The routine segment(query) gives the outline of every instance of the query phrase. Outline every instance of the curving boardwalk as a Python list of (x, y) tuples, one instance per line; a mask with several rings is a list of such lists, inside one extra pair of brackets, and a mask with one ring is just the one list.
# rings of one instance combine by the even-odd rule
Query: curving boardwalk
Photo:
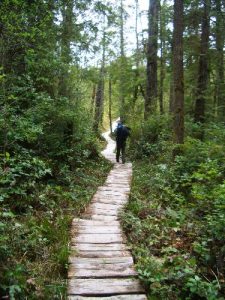
[(128, 199), (130, 188), (130, 184), (132, 173), (132, 167), (131, 163), (121, 164), (116, 164), (114, 151), (115, 143), (109, 136), (109, 131), (103, 134), (108, 143), (106, 148), (102, 153), (105, 157), (114, 163), (114, 167), (110, 172), (104, 185), (99, 187), (93, 198), (82, 219), (73, 219), (72, 230), (71, 255), (69, 259), (68, 284), (68, 300), (96, 299), (115, 300), (147, 300), (144, 290), (137, 278), (137, 274), (134, 268), (133, 259), (126, 245), (126, 239), (123, 235), (119, 221), (119, 212), (122, 208)]

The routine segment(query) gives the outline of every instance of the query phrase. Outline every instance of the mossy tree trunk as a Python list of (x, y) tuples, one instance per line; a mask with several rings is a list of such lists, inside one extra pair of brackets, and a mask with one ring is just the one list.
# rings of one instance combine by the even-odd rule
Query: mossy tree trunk
[(174, 135), (174, 139), (175, 143), (180, 144), (184, 143), (184, 84), (183, 79), (184, 81), (183, 72), (183, 0), (174, 0), (174, 24), (173, 47), (173, 82), (174, 92), (173, 111), (174, 123), (173, 121)]
[(158, 48), (157, 44), (158, 40), (158, 18), (159, 0), (149, 0), (149, 9), (148, 16), (149, 20), (148, 31), (147, 56), (147, 70), (146, 68), (147, 74), (146, 91), (145, 104), (145, 108), (144, 115), (145, 119), (156, 110), (157, 88), (157, 52)]

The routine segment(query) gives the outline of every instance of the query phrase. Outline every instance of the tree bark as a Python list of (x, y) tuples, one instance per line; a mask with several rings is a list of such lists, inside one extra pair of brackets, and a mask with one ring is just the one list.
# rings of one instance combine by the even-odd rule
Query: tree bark
[(125, 69), (126, 65), (125, 60), (124, 39), (124, 11), (123, 0), (120, 0), (120, 88), (119, 86), (120, 92), (120, 118), (124, 123), (125, 119)]
[(198, 122), (203, 123), (205, 120), (205, 103), (207, 87), (208, 80), (209, 74), (208, 63), (208, 59), (209, 37), (210, 25), (209, 18), (210, 0), (204, 0), (204, 4), (202, 20), (202, 28), (201, 39), (200, 52), (199, 63), (198, 78), (197, 91), (195, 107), (195, 122)]
[(148, 33), (147, 56), (147, 78), (146, 87), (145, 110), (144, 115), (145, 119), (147, 119), (149, 115), (155, 111), (156, 109), (157, 87), (157, 52), (158, 46), (157, 48), (158, 30), (158, 7), (159, 5), (158, 0), (149, 0), (149, 18)]
[(104, 77), (102, 67), (100, 73), (100, 78), (97, 87), (96, 95), (95, 108), (94, 126), (95, 131), (98, 131), (99, 125), (101, 123), (103, 114), (103, 108), (104, 90)]
[(163, 10), (163, 6), (160, 5), (160, 77), (159, 96), (159, 102), (160, 114), (163, 114), (164, 112), (164, 107), (163, 98), (164, 94), (163, 93), (164, 87), (165, 69), (165, 57), (164, 59), (165, 53), (165, 40), (164, 36), (165, 32), (165, 20)]
[(91, 101), (91, 107), (90, 111), (92, 115), (93, 116), (95, 108), (95, 104), (96, 90), (96, 84), (93, 84), (92, 90)]
[(112, 132), (112, 81), (110, 77), (109, 80), (109, 117), (110, 129), (111, 134)]
[(94, 127), (95, 131), (98, 131), (99, 126), (102, 121), (103, 117), (104, 96), (105, 75), (105, 27), (103, 31), (103, 36), (102, 43), (103, 45), (102, 60), (99, 78), (99, 81), (97, 87), (96, 95), (95, 110), (94, 123)]
[(61, 45), (61, 56), (63, 64), (64, 64), (60, 75), (59, 82), (59, 95), (66, 97), (70, 97), (69, 81), (68, 66), (71, 61), (71, 49), (70, 45), (72, 37), (73, 17), (73, 0), (64, 1), (66, 0), (64, 0), (62, 4), (62, 18), (63, 16), (62, 24)]
[(220, 121), (225, 121), (225, 91), (224, 72), (224, 53), (223, 49), (224, 45), (224, 30), (225, 22), (223, 18), (223, 14), (221, 7), (221, 0), (217, 0), (215, 1), (216, 7), (216, 48), (217, 52), (216, 65), (216, 97), (218, 116)]
[(173, 124), (174, 130), (174, 139), (175, 143), (182, 144), (184, 141), (184, 92), (183, 61), (183, 4), (183, 0), (174, 0), (174, 22), (173, 45), (173, 77), (174, 95), (173, 112), (174, 120)]
[(134, 80), (133, 97), (133, 101), (132, 106), (133, 104), (133, 110), (135, 109), (135, 105), (138, 97), (139, 87), (138, 78), (139, 80), (139, 63), (140, 59), (139, 50), (139, 45), (138, 28), (138, 17), (139, 9), (138, 0), (135, 0), (135, 29), (136, 45), (135, 62), (135, 66), (133, 67), (134, 75)]

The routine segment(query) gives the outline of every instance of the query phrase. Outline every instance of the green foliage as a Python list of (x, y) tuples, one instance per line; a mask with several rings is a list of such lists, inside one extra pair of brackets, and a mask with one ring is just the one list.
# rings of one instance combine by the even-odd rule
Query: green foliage
[[(25, 202), (26, 193), (20, 195), (22, 203), (18, 204), (18, 200), (13, 203), (5, 200), (2, 204), (0, 212), (0, 264), (1, 268), (0, 279), (0, 296), (10, 295), (13, 299), (23, 299), (28, 296), (31, 299), (64, 299), (66, 294), (66, 283), (69, 249), (69, 230), (72, 218), (83, 212), (93, 193), (102, 182), (110, 167), (108, 164), (100, 160), (94, 161), (90, 160), (85, 163), (74, 172), (64, 168), (58, 176), (58, 183), (52, 180), (47, 184), (42, 182), (39, 188), (35, 185), (35, 191), (29, 192), (33, 200), (32, 207)], [(15, 211), (15, 206), (20, 205), (20, 211)], [(8, 199), (12, 200), (12, 196), (8, 194)], [(23, 212), (26, 207), (26, 213)]]
[[(135, 161), (134, 168), (134, 176), (131, 197), (126, 211), (123, 215), (123, 222), (124, 228), (129, 238), (133, 253), (135, 257), (137, 270), (149, 293), (149, 299), (223, 299), (225, 288), (223, 279), (225, 250), (224, 245), (225, 211), (224, 207), (225, 199), (224, 184), (225, 168), (224, 153), (225, 149), (223, 141), (224, 129), (221, 125), (210, 124), (206, 128), (207, 140), (201, 141), (188, 137), (182, 148), (182, 153), (172, 161), (172, 147), (166, 136), (163, 140), (166, 148), (161, 148), (162, 141), (159, 137), (155, 143), (160, 155), (152, 156), (152, 152), (140, 160)], [(132, 145), (132, 153), (142, 153), (142, 148), (138, 142)], [(135, 136), (138, 137), (138, 130)]]
[(133, 158), (144, 158), (149, 157), (153, 159), (161, 155), (161, 153), (165, 151), (165, 149), (169, 147), (169, 142), (167, 143), (165, 142), (170, 140), (171, 136), (170, 123), (170, 119), (165, 116), (156, 115), (155, 117), (152, 117), (143, 123), (140, 123), (140, 125), (136, 125), (137, 123), (132, 124), (132, 131), (130, 147), (130, 151)]
[[(89, 47), (90, 38), (87, 28), (93, 33), (97, 30), (91, 21), (77, 22), (77, 16), (88, 9), (89, 5), (86, 1), (74, 1), (74, 9), (65, 1), (14, 1), (2, 0), (0, 7), (0, 139), (0, 205), (0, 298), (5, 297), (12, 299), (65, 299), (68, 256), (69, 228), (73, 216), (78, 216), (84, 209), (93, 193), (109, 169), (110, 165), (99, 158), (100, 141), (92, 129), (93, 123), (91, 96), (92, 78), (96, 77), (98, 70), (95, 69), (91, 75), (78, 65), (77, 53), (72, 53), (71, 46), (74, 42), (81, 49)], [(99, 10), (103, 9), (99, 2)]]

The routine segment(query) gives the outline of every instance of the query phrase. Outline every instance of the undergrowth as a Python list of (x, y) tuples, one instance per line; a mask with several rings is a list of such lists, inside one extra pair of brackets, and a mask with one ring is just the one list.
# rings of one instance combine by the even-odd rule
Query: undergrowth
[[(163, 129), (154, 135), (154, 123), (146, 126), (151, 128), (150, 136), (146, 137), (144, 129), (142, 133), (141, 140), (131, 141), (130, 153), (135, 160), (133, 166), (134, 170), (132, 188), (130, 199), (123, 217), (123, 227), (129, 239), (139, 276), (145, 285), (147, 290), (149, 299), (185, 299), (192, 300), (196, 299), (219, 300), (224, 299), (225, 291), (224, 271), (225, 245), (225, 187), (224, 128), (214, 124), (205, 129), (205, 142), (187, 136), (182, 152), (173, 162), (172, 157), (173, 146), (169, 138), (169, 129)], [(137, 138), (134, 133), (133, 139)]]
[[(100, 158), (92, 159), (84, 158), (72, 171), (65, 163), (58, 166), (57, 176), (46, 176), (50, 171), (44, 164), (37, 161), (31, 163), (26, 166), (22, 166), (26, 161), (15, 162), (15, 170), (11, 167), (1, 181), (2, 186), (8, 186), (8, 179), (11, 184), (10, 189), (2, 189), (2, 204), (0, 212), (0, 299), (66, 299), (66, 287), (67, 269), (69, 250), (69, 230), (72, 218), (80, 215), (96, 190), (99, 185), (103, 183), (110, 167), (109, 163)], [(44, 181), (35, 182), (35, 173), (38, 177), (40, 171), (45, 178)], [(15, 178), (14, 185), (12, 182), (14, 176)], [(26, 179), (25, 171), (28, 174)], [(14, 161), (11, 161), (12, 166)]]

